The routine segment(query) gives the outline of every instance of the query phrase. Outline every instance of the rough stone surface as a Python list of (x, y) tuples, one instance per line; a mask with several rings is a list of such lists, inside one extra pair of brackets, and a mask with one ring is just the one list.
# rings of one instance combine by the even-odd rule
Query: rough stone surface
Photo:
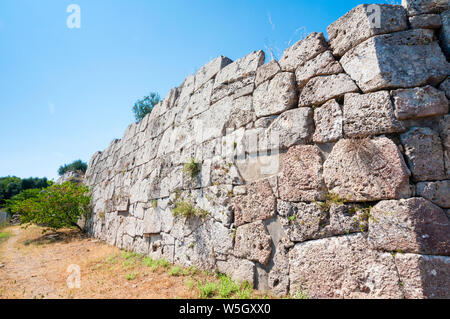
[(450, 292), (448, 288), (450, 285), (450, 257), (440, 256), (432, 256), (412, 254), (396, 254), (395, 259), (395, 263), (398, 270), (399, 276), (403, 286), (403, 290), (406, 298), (411, 299), (422, 299), (426, 298), (441, 299), (450, 299)]
[(366, 94), (350, 93), (345, 95), (343, 109), (343, 123), (344, 135), (347, 137), (362, 137), (406, 131), (404, 125), (394, 117), (394, 110), (388, 90)]
[(272, 80), (264, 82), (255, 89), (254, 94), (254, 105), (256, 116), (261, 117), (280, 113), (296, 106), (297, 100), (297, 92), (295, 82), (295, 74), (287, 72), (277, 73)]
[(309, 80), (314, 77), (324, 75), (330, 75), (334, 74), (343, 73), (342, 66), (336, 61), (331, 52), (327, 50), (311, 60), (308, 61), (298, 67), (295, 72), (298, 87), (301, 88), (306, 85)]
[(265, 265), (269, 262), (272, 250), (272, 241), (263, 224), (260, 220), (255, 222), (238, 227), (236, 232), (235, 247), (234, 252), (236, 256), (259, 262), (260, 264)]
[(328, 238), (296, 244), (289, 254), (290, 266), (290, 291), (298, 291), (307, 292), (310, 298), (402, 298), (403, 294), (398, 283), (398, 277), (393, 259), (390, 253), (384, 253), (370, 250), (365, 237), (359, 233), (346, 236)]
[(398, 119), (402, 120), (441, 115), (448, 113), (448, 101), (444, 92), (438, 90), (431, 86), (425, 86), (427, 87), (422, 87), (410, 89), (402, 89), (391, 91), (391, 93), (395, 107), (395, 114)]
[(347, 74), (342, 73), (340, 74), (314, 77), (300, 90), (298, 106), (300, 107), (313, 106), (317, 106), (322, 104), (329, 100), (340, 97), (347, 93), (353, 92), (357, 92), (358, 88), (352, 80)]
[(279, 195), (282, 200), (291, 201), (311, 201), (324, 199), (325, 194), (325, 187), (322, 175), (322, 165), (323, 161), (318, 146), (302, 145), (291, 147), (282, 159), (282, 174), (279, 178)]
[(446, 174), (447, 178), (450, 178), (450, 115), (447, 114), (440, 120), (439, 125), (439, 133), (442, 141), (444, 153), (444, 159), (446, 171)]
[(233, 197), (232, 201), (235, 209), (235, 224), (238, 226), (258, 220), (264, 220), (274, 216), (276, 207), (276, 201), (269, 183), (267, 180), (263, 180), (247, 185), (247, 193), (244, 195), (240, 195)]
[(233, 61), (223, 56), (220, 56), (215, 59), (211, 61), (207, 64), (199, 69), (195, 75), (195, 91), (197, 91), (201, 86), (207, 82), (212, 78), (222, 69)]
[(450, 66), (443, 55), (438, 43), (433, 38), (433, 30), (416, 29), (372, 37), (347, 52), (340, 61), (344, 69), (356, 83), (363, 92), (367, 92), (389, 88), (404, 88), (420, 86), (428, 84), (436, 85), (445, 79), (448, 75)]
[(268, 284), (269, 288), (275, 295), (282, 296), (286, 296), (289, 292), (289, 249), (293, 247), (293, 243), (289, 241), (286, 237), (281, 237), (276, 245), (276, 251), (273, 259), (274, 265), (270, 272), (268, 276)]
[(256, 74), (255, 85), (258, 86), (264, 82), (265, 82), (272, 79), (275, 75), (281, 71), (281, 69), (277, 61), (273, 60), (268, 63), (261, 66), (257, 69)]
[(446, 55), (449, 60), (450, 56), (450, 10), (448, 10), (440, 14), (442, 25), (442, 27), (440, 35), (440, 41), (442, 49)]
[(315, 131), (313, 137), (313, 141), (316, 143), (327, 143), (336, 141), (340, 139), (343, 135), (343, 117), (341, 108), (339, 104), (334, 100), (330, 100), (324, 104), (320, 107), (314, 110), (314, 115)]
[(327, 44), (323, 33), (317, 33), (315, 32), (310, 34), (304, 39), (300, 40), (291, 47), (287, 48), (279, 61), (279, 65), (283, 71), (295, 72), (298, 67), (319, 54), (327, 50)]
[(425, 198), (429, 200), (435, 204), (443, 208), (450, 208), (450, 180), (443, 180), (445, 181), (429, 182), (421, 182), (417, 183), (416, 187), (416, 191), (417, 195)]
[(337, 195), (341, 198), (348, 199), (352, 201), (371, 201), (385, 199), (394, 199), (407, 197), (410, 195), (409, 180), (410, 173), (396, 145), (390, 139), (383, 137), (370, 140), (368, 139), (341, 139), (334, 147), (324, 164), (323, 176), (329, 192)]
[[(287, 149), (292, 146), (298, 144), (304, 144), (311, 141), (311, 138), (314, 131), (313, 112), (312, 108), (299, 108), (287, 111), (278, 116), (277, 119), (272, 122), (267, 131), (267, 140), (271, 149)], [(272, 145), (270, 137), (274, 135), (278, 136), (279, 141), (279, 145)]]
[(379, 5), (371, 5), (363, 4), (354, 8), (327, 28), (327, 32), (329, 36), (329, 43), (334, 55), (341, 56), (347, 51), (367, 39), (375, 35), (388, 33), (405, 30), (408, 28), (405, 9), (399, 6), (385, 4)]
[(443, 82), (440, 84), (439, 89), (445, 93), (448, 100), (449, 98), (450, 100), (450, 77), (446, 77), (448, 78)]
[(253, 284), (254, 280), (255, 267), (254, 263), (245, 259), (241, 259), (230, 255), (226, 261), (218, 260), (217, 263), (217, 268), (219, 272), (229, 274), (232, 280), (240, 282), (247, 281)]
[(423, 198), (412, 198), (410, 199), (382, 201), (375, 205), (371, 211), (371, 219), (369, 219), (369, 235), (368, 240), (370, 244), (374, 249), (386, 251), (398, 251), (431, 255), (450, 255), (450, 239), (448, 235), (450, 231), (450, 222), (442, 209)]
[(406, 133), (402, 134), (400, 138), (405, 150), (405, 157), (412, 173), (413, 179), (416, 181), (423, 181), (442, 180), (446, 178), (446, 174), (444, 168), (444, 157), (441, 140), (436, 132), (429, 128), (413, 127)]
[(424, 14), (422, 15), (414, 16), (409, 18), (409, 22), (411, 26), (411, 28), (420, 29), (437, 29), (441, 28), (442, 24), (441, 20), (440, 15), (436, 14)]
[(449, 9), (449, 4), (447, 0), (402, 0), (402, 5), (407, 11), (409, 16), (413, 16), (421, 14), (430, 13), (439, 13)]

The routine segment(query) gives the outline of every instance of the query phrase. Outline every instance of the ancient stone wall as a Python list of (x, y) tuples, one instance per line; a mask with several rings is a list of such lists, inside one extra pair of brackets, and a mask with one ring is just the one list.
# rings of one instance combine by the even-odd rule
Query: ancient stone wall
[(450, 205), (450, 121), (448, 100), (450, 96), (449, 1), (405, 0), (402, 5), (359, 5), (328, 27), (328, 42), (323, 33), (312, 33), (286, 50), (280, 60), (265, 63), (264, 51), (257, 51), (235, 61), (221, 56), (210, 62), (176, 88), (139, 123), (128, 127), (122, 139), (113, 141), (108, 148), (92, 157), (85, 179), (93, 193), (93, 214), (88, 227), (92, 235), (119, 247), (179, 264), (224, 272), (238, 280), (249, 280), (258, 288), (282, 295), (300, 290), (311, 297), (352, 298), (403, 298), (450, 297), (450, 225), (448, 216)]

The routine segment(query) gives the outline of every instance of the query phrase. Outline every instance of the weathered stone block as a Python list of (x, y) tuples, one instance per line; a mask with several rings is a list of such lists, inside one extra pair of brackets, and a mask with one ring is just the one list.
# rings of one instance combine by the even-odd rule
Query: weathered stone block
[(373, 249), (388, 251), (398, 251), (434, 255), (450, 255), (450, 223), (445, 213), (442, 209), (423, 198), (411, 198), (409, 199), (382, 201), (373, 207), (369, 221), (369, 233), (368, 240)]
[(296, 244), (289, 254), (290, 266), (290, 293), (298, 291), (307, 292), (310, 298), (402, 298), (402, 292), (398, 283), (398, 277), (392, 256), (388, 253), (383, 253), (369, 249), (366, 239), (362, 234), (352, 234), (352, 235), (322, 239)]
[(269, 261), (272, 250), (272, 241), (264, 226), (263, 222), (259, 221), (258, 221), (238, 227), (236, 233), (234, 253), (237, 257), (245, 258), (251, 260), (256, 261), (265, 266)]
[(431, 86), (426, 86), (412, 89), (402, 89), (391, 91), (391, 95), (393, 99), (395, 107), (395, 114), (398, 119), (402, 120), (418, 118), (430, 116), (434, 116), (448, 113), (448, 101), (444, 92), (438, 90)]
[(439, 131), (443, 146), (444, 154), (444, 159), (446, 171), (447, 178), (450, 178), (450, 115), (447, 114), (440, 120), (439, 125)]
[(276, 60), (272, 60), (266, 64), (262, 65), (257, 69), (255, 83), (256, 87), (265, 82), (272, 79), (277, 73), (281, 72), (281, 68)]
[(255, 112), (257, 117), (261, 117), (280, 113), (296, 106), (297, 100), (297, 91), (295, 83), (295, 77), (294, 73), (285, 72), (281, 73), (278, 73), (272, 80), (264, 82), (256, 88), (253, 95)]
[(420, 15), (414, 16), (409, 18), (409, 22), (411, 26), (411, 28), (416, 29), (437, 29), (441, 28), (442, 24), (441, 19), (439, 14), (422, 14), (424, 15)]
[(402, 5), (407, 11), (409, 16), (413, 16), (421, 14), (430, 13), (439, 13), (449, 9), (449, 5), (448, 0), (402, 0)]
[(345, 95), (343, 110), (343, 127), (345, 136), (350, 137), (363, 137), (391, 133), (401, 132), (405, 131), (404, 125), (395, 118), (393, 105), (388, 91), (381, 91), (367, 94), (350, 93)]
[[(276, 120), (273, 121), (266, 132), (267, 134), (266, 139), (268, 148), (272, 150), (283, 149), (287, 149), (293, 145), (306, 143), (310, 141), (314, 130), (313, 113), (312, 108), (297, 108), (285, 112), (278, 116)], [(277, 138), (274, 136), (272, 140), (270, 135), (278, 136), (279, 145), (273, 145)]]
[(334, 55), (341, 56), (350, 49), (354, 47), (372, 36), (405, 30), (408, 28), (407, 22), (406, 11), (400, 6), (384, 4), (371, 5), (363, 4), (354, 8), (342, 17), (329, 26), (327, 30), (329, 37), (329, 43)]
[(264, 220), (274, 216), (276, 207), (276, 200), (273, 194), (271, 186), (267, 180), (263, 180), (247, 185), (247, 194), (235, 196), (232, 200), (235, 210), (235, 224), (238, 226), (258, 220)]
[(450, 180), (443, 180), (445, 181), (429, 182), (422, 182), (418, 183), (416, 187), (416, 191), (417, 195), (421, 196), (429, 200), (435, 204), (443, 208), (450, 208)]
[(344, 69), (364, 92), (368, 92), (388, 88), (404, 88), (420, 86), (428, 84), (437, 85), (446, 78), (449, 72), (450, 66), (443, 55), (438, 43), (433, 39), (433, 30), (415, 29), (414, 30), (404, 31), (372, 37), (350, 50), (341, 58), (340, 62)]
[(436, 132), (429, 128), (413, 127), (407, 132), (401, 135), (400, 138), (405, 150), (405, 156), (414, 180), (418, 181), (441, 180), (446, 178), (446, 174), (444, 168), (444, 157), (441, 140)]
[(293, 247), (293, 243), (289, 241), (286, 237), (282, 237), (276, 244), (276, 249), (273, 260), (274, 265), (270, 271), (268, 277), (268, 286), (271, 292), (272, 292), (279, 296), (286, 296), (289, 291), (289, 249)]
[(450, 58), (450, 10), (448, 10), (440, 14), (442, 24), (442, 28), (440, 34), (440, 42), (442, 49), (446, 55), (449, 60)]
[(281, 199), (287, 201), (311, 201), (324, 199), (325, 193), (325, 187), (322, 176), (322, 165), (323, 161), (321, 155), (320, 149), (316, 146), (306, 145), (292, 146), (282, 159), (282, 174), (279, 178), (279, 194)]
[(422, 299), (426, 298), (445, 299), (450, 299), (450, 292), (448, 288), (450, 285), (450, 257), (438, 256), (433, 256), (410, 254), (396, 254), (395, 259), (395, 263), (397, 267), (400, 279), (403, 286), (403, 290), (407, 299)]
[(344, 72), (342, 66), (336, 61), (331, 52), (327, 50), (316, 57), (306, 62), (302, 65), (297, 68), (295, 72), (298, 87), (301, 88), (306, 85), (309, 80), (314, 77), (324, 75), (329, 75), (336, 74)]
[(327, 44), (323, 33), (317, 33), (315, 32), (310, 34), (304, 39), (300, 40), (291, 47), (287, 48), (279, 61), (279, 65), (283, 71), (295, 72), (296, 69), (307, 61), (315, 57), (319, 54), (327, 50)]
[(440, 84), (439, 89), (445, 93), (448, 100), (449, 98), (450, 100), (450, 77), (446, 77), (448, 78), (443, 82)]
[(339, 104), (334, 100), (330, 100), (318, 108), (314, 109), (314, 115), (315, 131), (313, 137), (313, 141), (316, 143), (327, 143), (336, 141), (340, 139), (343, 135), (343, 117), (341, 108)]
[(204, 66), (199, 69), (195, 75), (195, 82), (194, 86), (196, 91), (201, 88), (204, 84), (214, 77), (215, 77), (218, 72), (226, 66), (233, 62), (232, 60), (228, 58), (223, 56), (219, 56), (208, 63)]
[(247, 281), (252, 284), (254, 283), (255, 267), (254, 263), (248, 260), (244, 259), (240, 259), (233, 256), (229, 255), (227, 260), (219, 260), (216, 262), (217, 268), (219, 272), (228, 274), (232, 280), (240, 282)]
[(253, 107), (253, 98), (251, 95), (247, 95), (238, 98), (234, 100), (232, 100), (231, 105), (231, 113), (228, 121), (226, 124), (226, 129), (234, 130), (244, 126), (251, 122), (256, 118)]
[(315, 106), (321, 105), (329, 100), (344, 96), (344, 94), (352, 92), (358, 92), (358, 88), (353, 81), (347, 74), (342, 73), (340, 74), (314, 77), (300, 90), (298, 107)]
[(342, 139), (336, 144), (324, 164), (323, 176), (329, 192), (339, 196), (339, 197), (353, 201), (371, 201), (385, 199), (394, 199), (406, 197), (410, 196), (409, 177), (410, 173), (397, 146), (390, 139), (383, 137), (371, 139)]

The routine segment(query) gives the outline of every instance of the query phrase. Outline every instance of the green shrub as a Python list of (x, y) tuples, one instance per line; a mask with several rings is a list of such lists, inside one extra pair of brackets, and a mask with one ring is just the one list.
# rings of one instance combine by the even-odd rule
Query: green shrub
[(175, 204), (174, 208), (172, 210), (173, 216), (176, 217), (185, 217), (183, 218), (199, 217), (203, 219), (210, 214), (209, 213), (209, 212), (205, 210), (200, 208), (196, 208), (193, 204), (186, 200), (178, 200)]
[(89, 195), (89, 187), (82, 185), (78, 185), (70, 182), (66, 182), (60, 185), (54, 184), (38, 192), (33, 191), (25, 194), (20, 198), (8, 201), (8, 207), (12, 212), (20, 215), (20, 220), (21, 224), (32, 224), (43, 225), (47, 228), (43, 231), (56, 230), (63, 228), (77, 228), (83, 230), (77, 223), (80, 218), (87, 215), (90, 211), (90, 205), (91, 199)]
[(184, 164), (184, 166), (183, 171), (187, 174), (189, 174), (191, 178), (195, 178), (200, 172), (200, 163), (195, 162), (195, 160), (194, 158), (190, 158), (192, 159), (188, 162)]
[(136, 122), (140, 122), (143, 118), (153, 110), (154, 106), (160, 102), (160, 97), (158, 93), (151, 92), (149, 95), (144, 97), (136, 102), (133, 107), (133, 111), (136, 121)]
[(59, 175), (61, 176), (70, 171), (71, 172), (82, 171), (80, 172), (85, 173), (87, 169), (88, 166), (87, 163), (86, 163), (81, 160), (77, 160), (69, 164), (65, 164), (65, 165), (59, 167), (58, 172)]

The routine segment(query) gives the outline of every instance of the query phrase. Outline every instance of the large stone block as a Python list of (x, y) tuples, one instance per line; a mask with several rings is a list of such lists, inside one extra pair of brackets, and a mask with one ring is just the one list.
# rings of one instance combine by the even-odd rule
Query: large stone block
[(255, 267), (254, 263), (248, 260), (244, 259), (237, 258), (231, 255), (229, 255), (226, 260), (218, 260), (216, 263), (218, 271), (222, 273), (228, 274), (232, 280), (240, 282), (247, 281), (252, 284), (254, 283)]
[(327, 44), (323, 33), (317, 33), (315, 32), (310, 34), (304, 39), (300, 40), (291, 47), (287, 48), (279, 61), (279, 65), (283, 71), (295, 72), (298, 67), (319, 54), (327, 50)]
[(395, 107), (395, 114), (398, 119), (402, 120), (420, 118), (430, 116), (435, 116), (448, 113), (448, 101), (444, 92), (438, 90), (431, 86), (426, 86), (412, 89), (402, 89), (391, 91), (391, 95), (393, 99)]
[(267, 265), (270, 259), (272, 248), (272, 241), (270, 236), (265, 228), (264, 224), (260, 220), (255, 222), (238, 227), (236, 233), (234, 253), (237, 257), (245, 258), (254, 261), (258, 262), (263, 265)]
[(402, 298), (403, 296), (393, 258), (389, 253), (383, 253), (369, 249), (366, 239), (362, 234), (352, 234), (352, 235), (328, 238), (296, 244), (289, 254), (290, 266), (290, 289), (291, 293), (298, 291), (306, 292), (310, 298)]
[(268, 63), (263, 65), (262, 65), (257, 69), (256, 74), (255, 85), (258, 86), (264, 82), (265, 82), (272, 79), (277, 73), (281, 72), (281, 68), (276, 60), (273, 60)]
[(353, 81), (347, 74), (341, 73), (341, 74), (313, 77), (301, 90), (299, 96), (298, 106), (301, 107), (321, 105), (329, 100), (341, 97), (350, 92), (358, 92), (358, 88)]
[(343, 135), (343, 116), (341, 108), (339, 104), (334, 100), (330, 100), (318, 108), (314, 109), (314, 113), (315, 131), (313, 137), (313, 141), (316, 143), (327, 143), (336, 141), (340, 139)]
[(429, 200), (435, 204), (443, 208), (450, 208), (450, 180), (443, 180), (445, 181), (429, 182), (423, 182), (417, 183), (416, 187), (416, 191), (417, 195), (421, 196)]
[(238, 226), (258, 220), (264, 220), (274, 216), (276, 207), (276, 200), (273, 194), (272, 188), (267, 180), (264, 180), (256, 182), (247, 185), (247, 193), (243, 195), (234, 196), (232, 200), (235, 210), (235, 224)]
[(335, 236), (364, 231), (367, 227), (367, 219), (364, 215), (364, 211), (353, 205), (346, 205), (332, 204), (328, 210), (324, 209), (324, 205), (320, 203), (291, 203), (279, 200), (277, 203), (277, 211), (281, 217), (281, 223), (288, 238), (293, 242), (302, 242), (308, 240)]
[(450, 178), (450, 115), (447, 114), (440, 120), (439, 125), (439, 131), (443, 146), (444, 150), (444, 159), (446, 171), (447, 178)]
[(297, 100), (297, 92), (294, 73), (286, 72), (276, 74), (273, 79), (263, 83), (256, 88), (253, 95), (255, 112), (257, 117), (261, 117), (280, 113), (296, 106)]
[(409, 177), (410, 173), (397, 146), (390, 139), (383, 137), (371, 139), (342, 139), (334, 146), (330, 154), (324, 164), (323, 176), (329, 192), (352, 201), (372, 201), (384, 199), (394, 199), (408, 197), (411, 193), (409, 185)]
[(393, 105), (388, 91), (381, 91), (367, 94), (350, 93), (345, 95), (343, 109), (343, 123), (344, 135), (347, 137), (364, 137), (368, 136), (393, 133), (406, 131), (404, 125), (395, 118)]
[(448, 58), (450, 58), (450, 10), (448, 10), (440, 14), (442, 25), (442, 27), (440, 35), (440, 41), (442, 49)]
[(286, 296), (289, 291), (289, 252), (290, 248), (292, 248), (294, 244), (285, 237), (281, 237), (275, 245), (275, 253), (273, 259), (273, 266), (268, 275), (268, 286), (271, 292), (279, 296)]
[(226, 125), (226, 129), (234, 130), (244, 126), (251, 122), (256, 118), (253, 106), (253, 97), (250, 95), (246, 95), (233, 100), (232, 99), (231, 106), (231, 112), (230, 117)]
[(402, 0), (402, 5), (407, 11), (409, 16), (413, 16), (421, 14), (430, 13), (439, 13), (449, 9), (449, 4), (448, 0)]
[(400, 251), (414, 253), (433, 255), (450, 255), (450, 222), (442, 209), (423, 198), (412, 198), (409, 199), (382, 201), (375, 205), (371, 211), (371, 217), (369, 221), (369, 235), (368, 240), (373, 249), (388, 251)]
[(414, 29), (415, 30), (404, 31), (372, 37), (350, 50), (341, 58), (340, 62), (344, 69), (364, 92), (374, 91), (389, 88), (406, 88), (420, 86), (428, 84), (437, 85), (447, 77), (450, 67), (438, 44), (434, 39), (432, 30)]
[(199, 69), (195, 75), (195, 82), (194, 87), (196, 91), (204, 85), (204, 84), (217, 75), (218, 72), (226, 66), (233, 62), (232, 60), (228, 58), (223, 56), (219, 56), (208, 63), (204, 66)]
[(409, 22), (411, 26), (411, 28), (418, 29), (437, 29), (441, 28), (442, 24), (441, 20), (440, 15), (436, 14), (424, 14), (422, 15), (414, 16), (409, 18)]
[[(278, 116), (272, 123), (266, 131), (267, 135), (265, 136), (269, 149), (273, 150), (282, 149), (287, 149), (292, 146), (298, 144), (304, 144), (310, 142), (314, 130), (313, 113), (312, 108), (297, 108), (285, 112)], [(274, 143), (277, 139), (276, 136), (278, 136), (279, 145), (274, 145)]]
[(279, 178), (279, 194), (281, 199), (287, 201), (311, 201), (324, 199), (326, 190), (322, 175), (322, 164), (323, 162), (320, 150), (317, 146), (306, 145), (292, 146), (282, 159), (282, 174)]
[(447, 77), (445, 81), (440, 84), (439, 89), (445, 93), (448, 100), (449, 98), (450, 100), (450, 77)]
[(405, 298), (412, 299), (422, 299), (426, 298), (441, 299), (450, 299), (450, 257), (440, 256), (432, 256), (412, 254), (396, 254), (395, 261), (403, 288)]
[(298, 87), (301, 88), (312, 78), (317, 76), (326, 75), (330, 75), (334, 74), (343, 73), (342, 66), (336, 61), (331, 52), (327, 50), (316, 57), (306, 62), (298, 67), (295, 72)]
[(441, 141), (437, 133), (430, 128), (420, 127), (413, 127), (407, 132), (401, 135), (400, 139), (404, 147), (405, 156), (414, 180), (419, 181), (442, 180), (446, 178), (446, 175), (444, 167), (444, 155)]
[(329, 43), (334, 55), (341, 56), (350, 49), (371, 37), (377, 35), (406, 30), (408, 27), (407, 22), (406, 11), (401, 6), (384, 4), (371, 5), (369, 4), (363, 4), (354, 8), (342, 17), (327, 27), (327, 32), (329, 36)]

